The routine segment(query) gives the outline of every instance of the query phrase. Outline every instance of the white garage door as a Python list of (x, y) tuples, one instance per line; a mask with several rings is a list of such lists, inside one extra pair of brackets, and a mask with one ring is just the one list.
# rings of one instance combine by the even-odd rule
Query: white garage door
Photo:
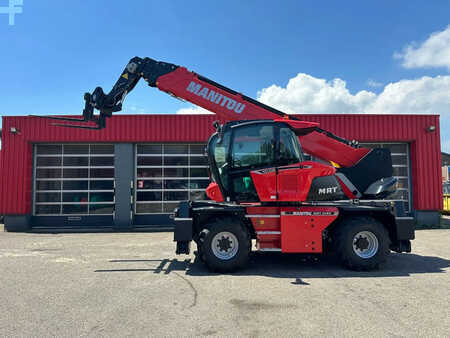
[(34, 146), (34, 174), (33, 181), (34, 187), (33, 214), (39, 216), (88, 215), (113, 215), (115, 203), (114, 186), (114, 145), (96, 144), (40, 144)]
[(164, 214), (171, 213), (180, 201), (191, 200), (207, 200), (205, 190), (211, 180), (209, 180), (207, 159), (204, 155), (205, 144), (136, 144), (135, 165), (135, 214)]

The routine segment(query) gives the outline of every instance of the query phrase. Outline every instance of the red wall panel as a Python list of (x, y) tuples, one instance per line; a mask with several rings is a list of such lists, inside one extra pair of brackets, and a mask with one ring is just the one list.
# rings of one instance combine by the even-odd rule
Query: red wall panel
[[(3, 118), (2, 150), (0, 154), (0, 214), (26, 214), (31, 212), (32, 166), (32, 143), (52, 142), (206, 142), (213, 130), (212, 122), (218, 118), (214, 115), (162, 115), (117, 115), (109, 119), (107, 127), (102, 131), (62, 128), (53, 126), (54, 121), (33, 117), (16, 116)], [(300, 115), (303, 120), (320, 123), (320, 127), (348, 139), (355, 139), (361, 142), (409, 142), (411, 146), (411, 163), (413, 186), (413, 202), (415, 210), (442, 210), (441, 167), (440, 138), (439, 131), (439, 115), (381, 115), (353, 114), (351, 115)], [(12, 126), (19, 130), (19, 134), (13, 134), (9, 131)], [(428, 132), (427, 128), (433, 124), (437, 129), (433, 132)]]

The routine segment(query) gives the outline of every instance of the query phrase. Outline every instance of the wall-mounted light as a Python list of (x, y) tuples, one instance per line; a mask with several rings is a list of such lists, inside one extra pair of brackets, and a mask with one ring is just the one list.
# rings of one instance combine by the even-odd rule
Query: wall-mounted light
[(428, 132), (434, 132), (436, 129), (437, 128), (433, 125), (430, 125), (427, 129)]
[(19, 134), (19, 132), (18, 128), (14, 127), (11, 127), (10, 130), (11, 133), (14, 134)]

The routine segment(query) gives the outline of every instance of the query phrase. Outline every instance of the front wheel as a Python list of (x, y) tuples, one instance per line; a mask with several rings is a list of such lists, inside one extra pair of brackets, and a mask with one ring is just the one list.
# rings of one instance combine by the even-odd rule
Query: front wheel
[(335, 232), (334, 241), (337, 253), (342, 263), (347, 267), (353, 270), (372, 270), (378, 268), (380, 264), (386, 261), (389, 254), (389, 249), (390, 241), (388, 233), (384, 226), (376, 220), (370, 217), (353, 217), (344, 220), (338, 226)]
[(251, 248), (251, 241), (249, 233), (245, 227), (238, 221), (231, 219), (222, 219), (208, 225), (208, 231), (204, 232), (205, 236), (201, 244), (201, 254), (204, 261), (210, 270), (221, 272), (229, 272), (245, 266), (248, 261)]

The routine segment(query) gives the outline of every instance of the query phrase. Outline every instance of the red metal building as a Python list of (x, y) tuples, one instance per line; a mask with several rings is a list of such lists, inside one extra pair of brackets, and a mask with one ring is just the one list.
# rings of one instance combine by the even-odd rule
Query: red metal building
[[(72, 227), (103, 226), (123, 229), (171, 224), (168, 215), (180, 199), (205, 199), (204, 190), (208, 181), (207, 166), (202, 149), (213, 130), (214, 115), (118, 115), (111, 118), (106, 129), (99, 131), (55, 127), (50, 120), (32, 117), (18, 116), (3, 117), (2, 147), (0, 154), (0, 214), (5, 216), (5, 226), (10, 229), (27, 229), (34, 227), (68, 226)], [(305, 115), (300, 118), (309, 121), (319, 122), (321, 127), (347, 139), (354, 139), (368, 146), (390, 147), (393, 156), (394, 172), (399, 181), (399, 189), (392, 199), (402, 201), (406, 214), (416, 217), (418, 223), (431, 224), (438, 222), (442, 203), (439, 115), (379, 115), (354, 114), (350, 115)]]

